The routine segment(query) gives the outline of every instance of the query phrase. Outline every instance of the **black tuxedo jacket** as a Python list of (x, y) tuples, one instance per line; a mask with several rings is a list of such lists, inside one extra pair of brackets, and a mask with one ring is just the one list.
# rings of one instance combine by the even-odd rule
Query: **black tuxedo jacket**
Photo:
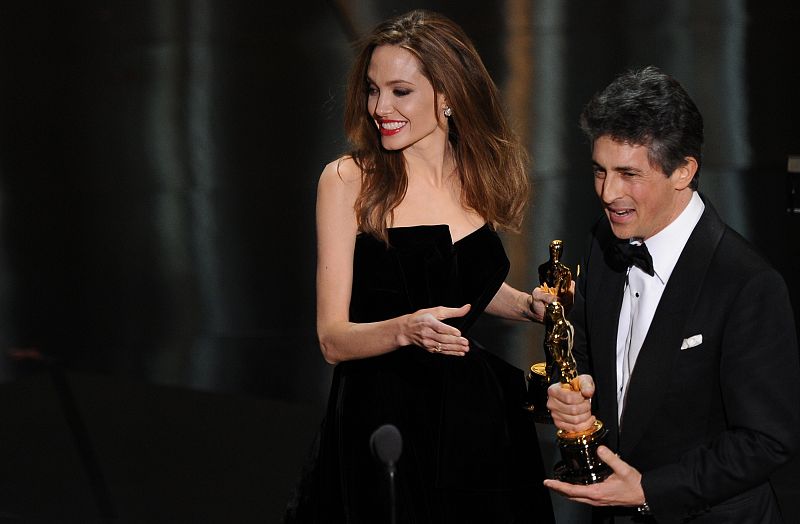
[[(622, 421), (617, 424), (616, 377), (616, 345), (618, 320), (627, 268), (617, 267), (609, 255), (615, 238), (605, 217), (594, 227), (569, 319), (576, 328), (574, 351), (581, 372), (591, 374), (595, 379), (594, 413), (609, 429), (609, 447), (641, 472), (645, 496), (657, 522), (675, 522), (750, 523), (781, 522), (769, 481), (770, 474), (789, 459), (797, 446), (800, 433), (800, 369), (796, 331), (787, 289), (782, 277), (743, 238), (723, 223), (708, 200), (704, 198), (706, 209), (688, 241), (667, 284), (633, 370)], [(702, 335), (702, 342), (684, 350), (685, 340)]]

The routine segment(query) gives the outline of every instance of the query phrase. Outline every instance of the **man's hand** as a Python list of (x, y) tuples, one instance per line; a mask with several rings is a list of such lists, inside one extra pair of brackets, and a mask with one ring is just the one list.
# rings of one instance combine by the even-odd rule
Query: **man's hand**
[(574, 501), (596, 506), (639, 506), (645, 503), (645, 498), (641, 483), (641, 473), (618, 457), (605, 446), (599, 446), (597, 450), (598, 457), (612, 469), (613, 473), (603, 482), (589, 485), (575, 485), (551, 479), (546, 479), (543, 484), (548, 488)]
[(595, 418), (591, 412), (591, 399), (595, 390), (593, 379), (590, 375), (579, 375), (578, 380), (580, 387), (580, 391), (574, 391), (570, 389), (566, 389), (560, 384), (553, 384), (548, 389), (548, 396), (547, 407), (557, 428), (570, 432), (579, 432), (589, 428), (595, 423)]

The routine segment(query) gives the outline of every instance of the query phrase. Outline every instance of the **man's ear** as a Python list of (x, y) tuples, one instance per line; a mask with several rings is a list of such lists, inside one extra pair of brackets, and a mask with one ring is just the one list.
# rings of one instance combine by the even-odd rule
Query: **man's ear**
[(671, 177), (673, 181), (673, 185), (676, 190), (682, 190), (690, 185), (698, 169), (698, 164), (696, 158), (690, 156), (685, 158), (685, 163), (677, 168), (673, 173)]

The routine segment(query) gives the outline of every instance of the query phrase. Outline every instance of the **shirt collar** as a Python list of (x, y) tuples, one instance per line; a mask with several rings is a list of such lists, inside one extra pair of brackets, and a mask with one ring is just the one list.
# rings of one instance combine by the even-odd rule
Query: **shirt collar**
[(668, 280), (687, 241), (703, 213), (705, 206), (697, 191), (693, 191), (692, 198), (680, 215), (662, 230), (652, 237), (646, 240), (645, 243), (652, 257), (655, 274), (664, 286)]

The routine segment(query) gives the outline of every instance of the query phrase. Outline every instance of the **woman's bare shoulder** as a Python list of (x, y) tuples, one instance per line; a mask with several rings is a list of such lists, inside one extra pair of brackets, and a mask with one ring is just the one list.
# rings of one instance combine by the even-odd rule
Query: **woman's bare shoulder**
[(351, 186), (355, 185), (360, 187), (362, 171), (351, 156), (343, 156), (326, 165), (320, 177), (320, 184), (343, 184), (346, 186)]
[(354, 160), (348, 156), (344, 156), (326, 165), (320, 176), (317, 192), (318, 203), (336, 203), (334, 207), (351, 210), (351, 212), (361, 190), (361, 171)]

